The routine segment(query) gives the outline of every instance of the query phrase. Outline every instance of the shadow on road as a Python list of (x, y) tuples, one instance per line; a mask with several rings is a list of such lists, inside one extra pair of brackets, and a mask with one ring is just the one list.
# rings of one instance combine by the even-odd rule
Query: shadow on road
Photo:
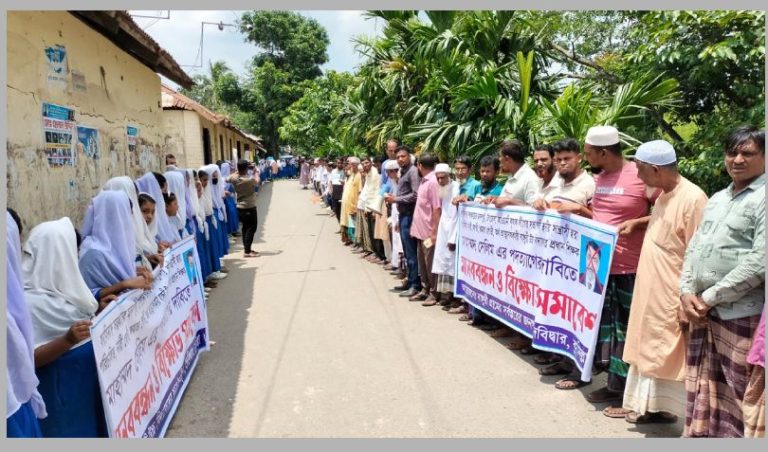
[[(242, 259), (242, 238), (238, 237), (236, 243), (231, 246), (229, 255), (224, 259), (229, 272), (226, 279), (218, 282), (219, 286), (210, 292), (207, 307), (210, 336), (212, 344), (210, 352), (202, 354), (174, 418), (167, 432), (167, 437), (204, 437), (225, 438), (229, 436), (229, 429), (240, 376), (245, 345), (244, 340), (247, 326), (248, 312), (259, 300), (252, 297), (257, 269), (252, 266), (253, 259)], [(258, 226), (253, 248), (258, 249), (258, 244), (263, 243), (262, 227), (266, 219), (272, 194), (272, 184), (265, 184), (260, 190), (258, 198)], [(278, 253), (260, 251), (262, 255), (273, 255)], [(210, 387), (208, 382), (216, 381), (215, 387)], [(185, 396), (194, 393), (194, 398)]]

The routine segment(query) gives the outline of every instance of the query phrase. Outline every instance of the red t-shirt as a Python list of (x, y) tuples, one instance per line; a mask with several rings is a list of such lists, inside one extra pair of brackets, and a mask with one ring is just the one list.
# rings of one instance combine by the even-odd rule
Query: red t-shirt
[[(650, 190), (637, 175), (637, 168), (635, 162), (625, 162), (621, 170), (610, 173), (602, 172), (595, 176), (596, 189), (592, 200), (593, 220), (617, 227), (623, 222), (644, 217), (650, 215), (650, 208), (660, 194), (660, 190)], [(635, 229), (630, 235), (619, 235), (614, 252), (610, 274), (632, 274), (636, 273), (646, 228)]]

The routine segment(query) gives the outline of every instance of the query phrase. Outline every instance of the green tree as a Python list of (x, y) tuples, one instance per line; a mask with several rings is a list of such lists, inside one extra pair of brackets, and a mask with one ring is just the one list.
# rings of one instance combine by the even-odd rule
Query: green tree
[(237, 106), (242, 114), (234, 116), (239, 125), (262, 136), (269, 151), (276, 154), (279, 143), (279, 129), (290, 105), (301, 98), (311, 81), (322, 73), (320, 67), (328, 59), (326, 51), (329, 41), (326, 31), (317, 21), (294, 12), (278, 11), (253, 11), (244, 13), (240, 21), (240, 29), (246, 40), (256, 46), (257, 52), (252, 60), (249, 74), (242, 80), (227, 80), (219, 86), (219, 95), (224, 102)]
[(343, 107), (347, 90), (354, 84), (354, 78), (350, 73), (330, 71), (323, 76), (313, 80), (304, 92), (303, 96), (289, 107), (279, 130), (281, 139), (302, 154), (312, 154), (316, 156), (322, 156), (337, 152), (348, 153), (350, 147), (354, 148), (356, 143), (345, 143), (338, 137), (335, 120), (339, 115)]

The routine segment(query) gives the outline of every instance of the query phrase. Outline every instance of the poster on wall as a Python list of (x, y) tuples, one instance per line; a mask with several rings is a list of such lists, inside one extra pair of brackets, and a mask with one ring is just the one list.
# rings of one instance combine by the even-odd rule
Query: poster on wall
[(82, 151), (85, 156), (94, 159), (100, 159), (99, 133), (98, 129), (80, 125), (77, 125), (77, 147), (79, 151)]
[(86, 82), (84, 74), (73, 70), (71, 71), (73, 88), (75, 91), (86, 92), (87, 88)]
[(66, 88), (68, 84), (68, 80), (67, 77), (69, 73), (67, 59), (67, 52), (65, 47), (61, 45), (52, 45), (44, 49), (48, 67), (48, 76), (47, 78), (49, 85)]
[(44, 102), (42, 107), (44, 140), (44, 149), (49, 165), (54, 166), (75, 166), (74, 142), (73, 137), (75, 133), (76, 125), (74, 119), (74, 110), (66, 107)]
[(138, 127), (131, 126), (127, 126), (127, 136), (128, 150), (131, 152), (135, 152), (137, 148), (139, 131)]

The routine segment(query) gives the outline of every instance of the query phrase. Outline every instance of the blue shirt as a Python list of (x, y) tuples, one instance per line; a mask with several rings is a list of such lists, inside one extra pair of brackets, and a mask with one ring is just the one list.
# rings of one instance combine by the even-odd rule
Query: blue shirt
[(482, 184), (478, 181), (472, 177), (469, 177), (464, 183), (460, 185), (459, 195), (467, 195), (469, 201), (472, 201), (481, 192), (482, 188)]

